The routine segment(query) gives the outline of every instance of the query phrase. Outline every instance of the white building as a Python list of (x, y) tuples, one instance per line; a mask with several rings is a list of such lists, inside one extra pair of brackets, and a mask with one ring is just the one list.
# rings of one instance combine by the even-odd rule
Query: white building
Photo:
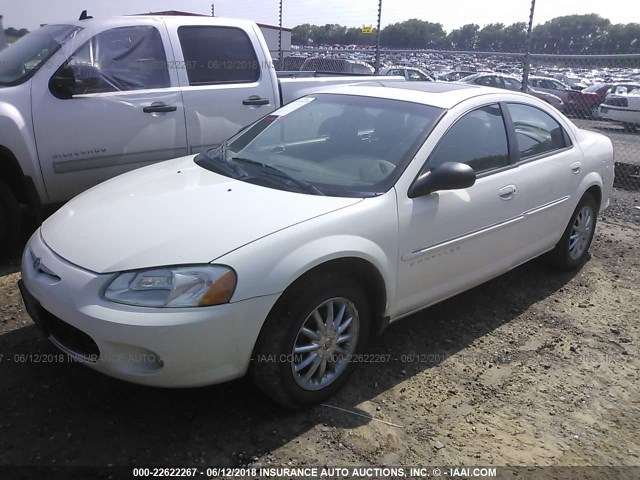
[[(279, 59), (279, 42), (280, 28), (277, 26), (257, 23), (261, 30), (270, 51), (271, 55), (274, 60)], [(291, 54), (291, 47), (292, 29), (282, 27), (282, 46), (283, 58)]]

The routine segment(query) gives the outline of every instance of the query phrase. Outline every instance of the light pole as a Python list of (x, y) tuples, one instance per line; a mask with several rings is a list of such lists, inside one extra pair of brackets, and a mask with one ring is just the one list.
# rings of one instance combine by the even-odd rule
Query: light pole
[(382, 0), (379, 0), (378, 17), (377, 23), (376, 46), (375, 74), (378, 74), (380, 70), (380, 40), (381, 32), (380, 34), (381, 22)]
[(278, 61), (279, 65), (279, 69), (282, 70), (284, 67), (283, 59), (282, 38), (282, 22), (283, 4), (283, 0), (280, 0), (279, 5), (279, 48), (278, 46), (279, 54)]
[(528, 27), (526, 43), (524, 61), (523, 75), (522, 90), (524, 91), (528, 90), (528, 81), (530, 66), (530, 60), (531, 38), (533, 20), (535, 5), (535, 0), (532, 0)]

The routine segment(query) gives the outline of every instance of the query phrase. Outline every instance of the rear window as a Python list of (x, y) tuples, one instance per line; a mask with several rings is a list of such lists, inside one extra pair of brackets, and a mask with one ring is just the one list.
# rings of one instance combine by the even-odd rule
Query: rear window
[(231, 27), (205, 26), (180, 26), (178, 32), (190, 85), (199, 85), (233, 83), (248, 83), (257, 81), (260, 76), (260, 66), (253, 47), (249, 38), (243, 30)]

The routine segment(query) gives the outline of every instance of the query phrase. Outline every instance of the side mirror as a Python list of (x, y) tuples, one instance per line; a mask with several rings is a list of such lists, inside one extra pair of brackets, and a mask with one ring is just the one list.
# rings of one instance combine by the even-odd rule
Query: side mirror
[(476, 178), (476, 174), (472, 167), (466, 164), (458, 162), (446, 162), (431, 171), (423, 172), (413, 183), (409, 189), (408, 195), (410, 199), (426, 195), (439, 190), (450, 190), (467, 188), (475, 184)]
[(76, 84), (75, 76), (72, 68), (66, 64), (63, 64), (54, 74), (49, 81), (49, 88), (51, 92), (56, 98), (63, 99), (71, 99), (75, 90)]
[(49, 82), (49, 88), (53, 95), (61, 99), (68, 99), (72, 98), (74, 94), (83, 93), (89, 93), (101, 84), (103, 76), (100, 70), (93, 65), (85, 64), (69, 65), (64, 63), (51, 78)]

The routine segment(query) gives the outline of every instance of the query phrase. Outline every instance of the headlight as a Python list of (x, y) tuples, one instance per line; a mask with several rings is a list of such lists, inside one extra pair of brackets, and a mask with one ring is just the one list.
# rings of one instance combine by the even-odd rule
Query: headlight
[(126, 272), (119, 275), (110, 283), (104, 293), (104, 298), (117, 303), (150, 307), (192, 307), (216, 305), (226, 303), (231, 299), (237, 283), (236, 273), (230, 267), (211, 265), (202, 266), (174, 267), (159, 268), (141, 271)]

